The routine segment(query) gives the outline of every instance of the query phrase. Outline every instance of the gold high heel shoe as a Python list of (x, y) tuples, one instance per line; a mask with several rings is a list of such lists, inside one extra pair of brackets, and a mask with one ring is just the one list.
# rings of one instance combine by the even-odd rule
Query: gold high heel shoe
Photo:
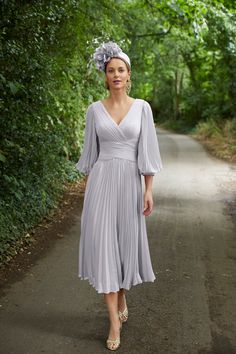
[(123, 312), (122, 311), (118, 311), (118, 313), (121, 323), (126, 322), (127, 322), (128, 318), (128, 311), (127, 304)]
[(123, 312), (119, 311), (118, 310), (119, 317), (121, 322), (127, 322), (128, 318), (128, 310), (127, 305), (125, 309)]
[[(109, 350), (113, 350), (113, 351), (118, 349), (121, 346), (120, 341), (120, 337), (118, 338), (114, 339), (116, 340), (108, 339), (106, 341), (106, 345)], [(120, 332), (122, 328), (122, 321), (120, 324)]]
[(118, 338), (114, 340), (108, 339), (107, 339), (106, 343), (107, 347), (109, 350), (113, 350), (113, 351), (118, 349), (119, 348), (121, 344), (120, 343), (120, 338)]

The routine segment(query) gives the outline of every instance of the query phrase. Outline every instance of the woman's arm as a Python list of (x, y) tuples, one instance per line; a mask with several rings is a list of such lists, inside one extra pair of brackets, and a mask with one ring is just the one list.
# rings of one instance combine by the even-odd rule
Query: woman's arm
[(144, 176), (145, 182), (145, 188), (144, 199), (144, 203), (143, 214), (146, 216), (150, 215), (152, 211), (153, 207), (152, 189), (153, 179), (153, 175), (146, 175)]
[(86, 186), (89, 174), (85, 176), (85, 189), (86, 187)]
[(145, 191), (149, 191), (152, 192), (153, 176), (154, 175), (146, 175), (144, 176), (145, 184)]

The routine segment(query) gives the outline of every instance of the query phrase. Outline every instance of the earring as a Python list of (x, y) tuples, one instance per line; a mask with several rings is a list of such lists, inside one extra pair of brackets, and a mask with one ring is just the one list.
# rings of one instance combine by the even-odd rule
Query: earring
[(127, 80), (126, 85), (126, 93), (129, 94), (131, 89), (132, 83), (131, 85), (131, 80)]

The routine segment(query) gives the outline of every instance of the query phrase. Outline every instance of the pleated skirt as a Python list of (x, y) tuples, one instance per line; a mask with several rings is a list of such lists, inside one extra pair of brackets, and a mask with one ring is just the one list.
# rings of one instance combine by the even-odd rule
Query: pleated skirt
[(98, 159), (89, 174), (86, 186), (81, 217), (81, 230), (79, 244), (79, 269), (78, 276), (82, 279), (87, 279), (91, 285), (95, 288), (98, 293), (106, 293), (119, 291), (122, 287), (128, 290), (133, 286), (145, 282), (152, 282), (156, 279), (152, 267), (148, 242), (145, 217), (142, 213), (143, 207), (143, 196), (141, 176), (138, 172), (137, 162), (115, 157), (107, 160)]

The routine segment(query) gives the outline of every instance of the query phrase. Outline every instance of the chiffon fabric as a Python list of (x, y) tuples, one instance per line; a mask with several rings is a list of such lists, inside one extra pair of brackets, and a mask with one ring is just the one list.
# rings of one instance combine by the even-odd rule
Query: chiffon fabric
[(142, 214), (144, 205), (141, 175), (154, 175), (163, 168), (151, 106), (146, 100), (135, 98), (128, 112), (118, 125), (100, 100), (92, 103), (87, 107), (84, 143), (81, 156), (75, 166), (77, 170), (88, 176), (84, 197), (81, 219), (81, 229), (79, 245), (79, 267), (78, 278), (87, 279), (98, 293), (104, 293), (115, 292), (122, 288), (129, 290), (132, 286), (145, 282), (152, 282), (156, 279), (152, 266), (148, 241), (145, 216)]

